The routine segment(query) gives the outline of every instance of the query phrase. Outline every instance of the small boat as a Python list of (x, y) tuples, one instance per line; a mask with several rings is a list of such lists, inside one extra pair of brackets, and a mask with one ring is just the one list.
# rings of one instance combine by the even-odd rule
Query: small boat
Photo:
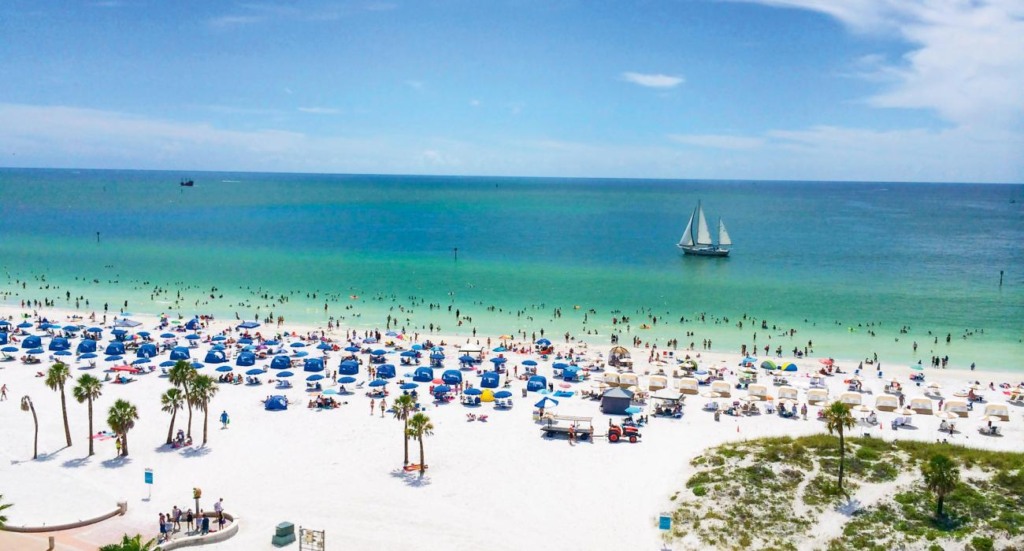
[(724, 248), (732, 245), (731, 240), (723, 222), (719, 218), (718, 227), (718, 243), (714, 245), (700, 201), (699, 201), (689, 220), (683, 235), (677, 245), (686, 255), (721, 257), (729, 256), (730, 249)]
[(181, 180), (180, 182), (180, 186), (183, 187), (194, 187), (194, 182), (191, 178), (186, 180)]

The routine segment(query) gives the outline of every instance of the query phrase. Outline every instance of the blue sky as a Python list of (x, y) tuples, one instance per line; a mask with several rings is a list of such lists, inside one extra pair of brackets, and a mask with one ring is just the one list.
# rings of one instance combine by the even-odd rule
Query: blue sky
[(1019, 0), (604, 0), (454, 0), (248, 3), (212, 2), (6, 0), (0, 7), (0, 166), (607, 177), (1024, 182), (1024, 8)]

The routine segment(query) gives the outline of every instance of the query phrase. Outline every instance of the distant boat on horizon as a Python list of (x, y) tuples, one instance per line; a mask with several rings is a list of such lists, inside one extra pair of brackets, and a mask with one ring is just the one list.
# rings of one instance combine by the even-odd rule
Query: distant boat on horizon
[(677, 245), (685, 255), (720, 257), (727, 257), (731, 251), (727, 247), (732, 245), (731, 240), (723, 221), (719, 217), (718, 226), (718, 244), (714, 243), (710, 234), (703, 209), (700, 200), (690, 217), (683, 235)]
[(184, 179), (180, 181), (180, 186), (183, 187), (194, 187), (194, 181), (191, 179)]

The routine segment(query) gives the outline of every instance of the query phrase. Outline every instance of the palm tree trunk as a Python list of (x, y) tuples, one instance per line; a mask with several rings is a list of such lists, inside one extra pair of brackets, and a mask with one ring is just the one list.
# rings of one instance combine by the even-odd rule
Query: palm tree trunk
[(34, 404), (30, 404), (30, 408), (33, 416), (34, 426), (34, 444), (33, 459), (36, 459), (38, 454), (38, 421), (36, 413), (34, 408)]
[[(186, 403), (188, 407), (188, 413), (187, 436), (191, 439), (192, 415), (192, 405), (191, 400), (186, 399)], [(185, 396), (189, 396), (188, 391), (188, 386), (183, 384), (183, 388)]]
[(203, 446), (207, 445), (208, 437), (208, 407), (204, 408), (203, 431)]
[(122, 440), (122, 454), (120, 454), (124, 457), (128, 457), (128, 443), (127, 432), (126, 432), (121, 436)]
[(89, 435), (89, 456), (94, 455), (94, 439), (92, 438), (93, 432), (93, 415), (92, 400), (90, 397), (88, 400), (88, 413)]
[(845, 449), (844, 435), (842, 429), (839, 430), (840, 448), (840, 455), (839, 470), (838, 487), (841, 493), (843, 490), (843, 477), (844, 471)]
[(171, 419), (167, 437), (166, 444), (172, 444), (172, 438), (173, 430), (176, 418), (176, 408), (172, 413), (172, 419)]
[(408, 439), (409, 441), (408, 430), (408, 420), (407, 415), (404, 421), (404, 428), (403, 432), (404, 440), (404, 461), (403, 465), (409, 465), (409, 446)]
[(423, 437), (421, 436), (417, 439), (419, 440), (420, 456), (420, 465), (419, 469), (421, 478), (424, 474), (425, 468), (425, 462), (423, 442)]
[(61, 396), (61, 402), (64, 426), (66, 439), (67, 447), (71, 447), (72, 443), (67, 414), (66, 399), (63, 385), (60, 386)]
[(944, 495), (939, 495), (937, 501), (937, 511), (936, 515), (938, 519), (942, 519), (943, 513)]

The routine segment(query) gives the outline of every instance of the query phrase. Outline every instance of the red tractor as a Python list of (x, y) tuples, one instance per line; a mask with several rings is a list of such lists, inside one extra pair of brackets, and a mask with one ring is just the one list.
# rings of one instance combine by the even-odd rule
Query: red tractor
[(614, 443), (618, 442), (621, 439), (628, 439), (630, 443), (637, 443), (640, 437), (642, 436), (637, 426), (626, 424), (622, 426), (610, 424), (607, 435), (609, 442)]

